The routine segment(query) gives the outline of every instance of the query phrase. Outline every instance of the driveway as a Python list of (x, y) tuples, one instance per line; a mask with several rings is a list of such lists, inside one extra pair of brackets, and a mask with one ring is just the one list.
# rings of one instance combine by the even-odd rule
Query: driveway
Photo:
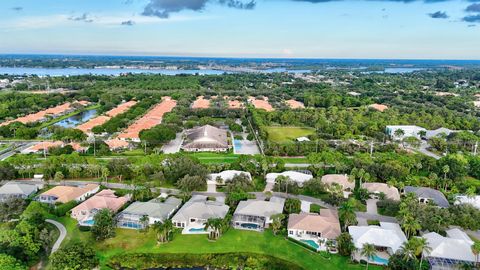
[(310, 213), (310, 208), (311, 202), (306, 201), (302, 200), (301, 201), (301, 211), (305, 213)]
[(166, 154), (171, 154), (179, 152), (182, 144), (183, 142), (183, 132), (181, 132), (176, 134), (176, 138), (167, 143), (162, 146), (161, 150)]
[(207, 193), (216, 193), (216, 185), (215, 181), (207, 181)]
[(59, 237), (52, 247), (51, 254), (58, 250), (61, 244), (65, 238), (67, 234), (67, 231), (63, 224), (60, 223), (54, 220), (48, 219), (45, 220), (45, 221), (56, 226), (60, 233)]
[(376, 199), (369, 199), (366, 201), (367, 209), (367, 213), (370, 214), (376, 215), (378, 214), (377, 205), (378, 200)]

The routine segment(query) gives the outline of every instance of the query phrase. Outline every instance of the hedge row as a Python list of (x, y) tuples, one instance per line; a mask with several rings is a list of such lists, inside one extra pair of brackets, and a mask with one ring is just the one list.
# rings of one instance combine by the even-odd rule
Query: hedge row
[(163, 268), (174, 268), (211, 267), (223, 269), (255, 269), (260, 270), (264, 269), (287, 270), (302, 270), (302, 267), (295, 264), (272, 256), (253, 253), (216, 253), (202, 254), (180, 253), (161, 253), (157, 254), (149, 253), (126, 253), (113, 256), (108, 262), (108, 266), (114, 269), (140, 269)]

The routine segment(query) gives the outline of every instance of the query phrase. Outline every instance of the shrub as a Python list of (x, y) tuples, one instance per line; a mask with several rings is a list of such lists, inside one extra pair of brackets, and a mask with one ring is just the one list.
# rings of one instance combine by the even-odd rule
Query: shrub
[(107, 265), (113, 269), (145, 269), (156, 268), (203, 267), (207, 266), (215, 268), (225, 268), (226, 265), (230, 269), (256, 269), (260, 270), (264, 269), (289, 270), (299, 270), (303, 268), (295, 264), (266, 254), (244, 253), (214, 253), (202, 254), (180, 253), (164, 253), (160, 254), (144, 253), (137, 253), (119, 254), (112, 257), (109, 261)]
[(54, 209), (53, 210), (53, 214), (54, 214), (59, 217), (64, 216), (73, 208), (77, 205), (77, 202), (75, 201), (71, 201), (66, 203), (56, 205)]
[(381, 200), (377, 202), (377, 205), (379, 214), (389, 216), (396, 216), (399, 210), (399, 202), (387, 199), (385, 200)]

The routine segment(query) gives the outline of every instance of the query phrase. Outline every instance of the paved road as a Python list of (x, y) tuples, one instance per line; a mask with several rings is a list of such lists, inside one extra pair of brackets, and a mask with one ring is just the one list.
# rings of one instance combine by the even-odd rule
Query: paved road
[(428, 150), (429, 145), (426, 141), (422, 140), (420, 146), (417, 150), (421, 153), (423, 154), (431, 157), (438, 160), (438, 159), (442, 158), (441, 157), (434, 153)]
[(312, 164), (306, 163), (285, 163), (285, 167), (288, 168), (307, 168)]
[(56, 221), (50, 219), (46, 219), (45, 221), (56, 226), (60, 233), (59, 237), (52, 247), (51, 254), (58, 250), (61, 244), (65, 238), (67, 234), (67, 231), (64, 225)]
[(11, 150), (4, 153), (0, 155), (0, 160), (3, 161), (14, 155), (18, 152), (20, 152), (37, 143), (38, 142), (30, 142), (26, 143), (20, 143), (14, 146), (12, 146)]

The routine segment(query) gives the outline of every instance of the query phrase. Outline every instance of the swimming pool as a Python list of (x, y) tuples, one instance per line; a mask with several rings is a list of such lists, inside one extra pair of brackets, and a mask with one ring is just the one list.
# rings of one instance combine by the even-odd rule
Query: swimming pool
[(242, 146), (242, 142), (239, 140), (234, 139), (234, 146), (235, 150), (241, 150)]
[(253, 229), (255, 230), (259, 228), (259, 225), (258, 224), (248, 223), (242, 223), (240, 226), (243, 228), (249, 229)]
[(85, 220), (81, 222), (82, 225), (91, 226), (95, 225), (94, 224), (94, 220), (92, 219), (88, 219), (90, 220)]
[(376, 264), (387, 265), (388, 265), (389, 260), (387, 259), (382, 258), (376, 255), (372, 257), (372, 261), (376, 263)]
[(192, 232), (205, 232), (204, 228), (190, 228), (189, 231)]
[(142, 225), (132, 222), (122, 222), (124, 223), (120, 223), (119, 227), (125, 228), (136, 229), (142, 229)]
[(311, 240), (301, 240), (301, 242), (303, 242), (313, 247), (313, 248), (318, 249), (319, 247), (319, 246), (315, 241)]

